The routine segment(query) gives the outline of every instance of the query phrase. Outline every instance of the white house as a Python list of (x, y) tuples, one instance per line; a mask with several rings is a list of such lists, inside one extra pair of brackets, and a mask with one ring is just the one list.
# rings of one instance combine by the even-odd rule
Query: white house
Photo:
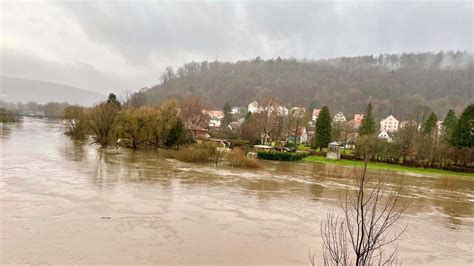
[[(287, 137), (287, 142), (292, 142), (292, 143), (296, 141), (296, 143), (308, 143), (308, 134), (306, 128), (307, 127), (300, 127), (296, 130), (297, 132), (290, 132), (290, 133)], [(296, 133), (296, 137), (295, 134)]]
[(278, 106), (277, 109), (277, 111), (278, 115), (287, 116), (289, 111), (286, 107), (282, 106)]
[(305, 116), (306, 110), (304, 107), (292, 107), (290, 110), (291, 115), (295, 117), (299, 117), (301, 118)]
[(437, 126), (437, 131), (438, 129), (437, 133), (438, 135), (442, 135), (441, 134), (443, 131), (443, 121), (438, 120), (436, 124)]
[(384, 130), (388, 132), (395, 132), (398, 130), (399, 126), (399, 121), (392, 115), (389, 116), (381, 121), (380, 122), (380, 131), (382, 131)]
[(231, 112), (232, 115), (235, 115), (240, 113), (241, 109), (240, 107), (232, 107)]
[(389, 134), (386, 130), (383, 130), (379, 133), (378, 138), (387, 140), (389, 142), (393, 141), (392, 140), (392, 139)]
[(300, 137), (300, 143), (308, 143), (308, 134), (306, 130), (306, 126), (305, 128), (304, 126)]
[(319, 114), (321, 110), (322, 109), (313, 109), (312, 118), (313, 121), (316, 121), (319, 116)]
[(346, 118), (342, 112), (338, 112), (334, 117), (333, 119), (333, 123), (338, 123), (345, 122), (346, 120)]
[(223, 111), (219, 110), (202, 110), (202, 113), (208, 116), (209, 116), (209, 124), (208, 122), (209, 127), (220, 127), (221, 123), (222, 118), (223, 120), (224, 115)]
[(258, 106), (258, 102), (256, 101), (251, 102), (248, 106), (248, 111), (252, 113), (257, 113), (259, 110)]

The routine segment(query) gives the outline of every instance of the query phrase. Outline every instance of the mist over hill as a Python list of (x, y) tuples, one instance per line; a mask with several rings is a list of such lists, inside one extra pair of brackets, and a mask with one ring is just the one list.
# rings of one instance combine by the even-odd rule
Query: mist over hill
[(78, 104), (88, 106), (90, 106), (102, 100), (106, 99), (107, 96), (96, 92), (89, 91), (66, 85), (43, 81), (6, 77), (0, 77), (0, 100), (7, 102), (22, 102), (24, 103), (32, 101), (40, 104), (44, 104), (48, 102), (67, 102), (71, 104)]
[(323, 60), (276, 59), (264, 60), (258, 57), (254, 59), (234, 62), (190, 62), (175, 70), (169, 66), (161, 77), (161, 83), (146, 91), (148, 102), (153, 103), (171, 97), (181, 97), (189, 95), (201, 96), (209, 107), (221, 108), (227, 102), (237, 106), (246, 106), (249, 102), (269, 96), (277, 96), (286, 106), (317, 106), (328, 105), (332, 113), (343, 111), (347, 115), (363, 112), (369, 101), (373, 103), (376, 115), (380, 117), (394, 113), (399, 119), (424, 119), (433, 109), (442, 119), (450, 107), (459, 112), (470, 103), (474, 102), (473, 61), (473, 54), (466, 52), (440, 52), (436, 53), (385, 54), (376, 56), (345, 57)]

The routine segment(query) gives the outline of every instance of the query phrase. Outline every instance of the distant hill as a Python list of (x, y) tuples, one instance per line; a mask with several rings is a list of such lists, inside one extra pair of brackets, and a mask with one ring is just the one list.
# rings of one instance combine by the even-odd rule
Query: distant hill
[(24, 103), (32, 101), (42, 104), (49, 102), (67, 102), (71, 104), (78, 104), (88, 106), (90, 106), (99, 101), (106, 99), (107, 96), (96, 92), (89, 91), (66, 85), (49, 82), (16, 78), (8, 77), (0, 77), (0, 100), (7, 102), (22, 102)]
[(442, 120), (450, 107), (459, 112), (470, 103), (474, 102), (473, 54), (466, 52), (441, 52), (435, 53), (385, 54), (373, 56), (346, 57), (324, 60), (315, 60), (277, 59), (263, 60), (258, 57), (252, 60), (232, 62), (194, 62), (186, 64), (175, 71), (170, 68), (161, 76), (162, 83), (153, 87), (146, 92), (148, 102), (152, 103), (171, 97), (181, 97), (187, 95), (201, 96), (209, 107), (222, 108), (225, 102), (238, 106), (245, 106), (253, 100), (259, 100), (269, 95), (276, 96), (287, 106), (319, 107), (327, 104), (333, 114), (342, 111), (348, 116), (364, 111), (369, 100), (373, 103), (376, 114), (379, 118), (393, 113), (398, 119), (410, 119), (423, 120), (433, 109)]

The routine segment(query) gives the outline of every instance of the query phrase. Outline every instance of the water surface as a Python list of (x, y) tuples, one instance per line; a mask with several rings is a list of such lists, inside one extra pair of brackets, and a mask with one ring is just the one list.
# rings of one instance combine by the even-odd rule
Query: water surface
[[(0, 263), (94, 263), (209, 264), (308, 265), (308, 250), (312, 250), (317, 257), (321, 255), (320, 224), (330, 210), (337, 210), (338, 197), (344, 190), (355, 170), (338, 166), (306, 163), (263, 162), (264, 168), (256, 171), (190, 164), (162, 158), (153, 151), (101, 150), (82, 142), (76, 142), (63, 135), (59, 122), (26, 118), (23, 123), (0, 131), (0, 205)], [(408, 211), (401, 223), (408, 226), (408, 230), (399, 242), (399, 255), (404, 264), (473, 265), (473, 220), (474, 179), (455, 177), (433, 177), (405, 176), (389, 172), (370, 172), (374, 176), (384, 175), (390, 187), (403, 183), (403, 198), (411, 201)]]

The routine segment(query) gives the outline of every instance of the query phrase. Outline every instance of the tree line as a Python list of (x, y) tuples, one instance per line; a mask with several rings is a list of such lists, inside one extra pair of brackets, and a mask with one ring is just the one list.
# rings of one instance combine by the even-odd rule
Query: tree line
[[(474, 104), (468, 105), (458, 118), (452, 108), (448, 111), (441, 125), (437, 125), (438, 119), (435, 113), (431, 113), (427, 119), (420, 125), (414, 121), (409, 121), (392, 134), (392, 141), (381, 139), (377, 136), (378, 131), (372, 111), (372, 105), (369, 103), (358, 131), (358, 136), (355, 140), (355, 158), (364, 159), (367, 150), (372, 151), (370, 159), (390, 163), (416, 166), (452, 169), (473, 167), (474, 157)], [(341, 126), (332, 124), (329, 110), (326, 106), (321, 109), (320, 114), (316, 122), (315, 136), (312, 144), (313, 148), (325, 148), (333, 140), (344, 140), (339, 137), (334, 138), (334, 126)]]
[(18, 115), (25, 115), (29, 116), (29, 115), (46, 117), (55, 118), (60, 118), (62, 115), (66, 107), (71, 106), (66, 102), (49, 102), (45, 104), (39, 104), (35, 102), (31, 102), (23, 103), (19, 102), (17, 103), (13, 103), (5, 102), (0, 100), (0, 108), (7, 110), (12, 113)]
[(168, 148), (172, 148), (190, 142), (189, 132), (185, 128), (184, 124), (179, 114), (179, 108), (177, 100), (168, 100), (157, 106), (147, 106), (135, 107), (128, 101), (123, 104), (119, 102), (114, 94), (110, 94), (108, 100), (89, 108), (75, 105), (66, 108), (63, 115), (66, 130), (66, 134), (76, 139), (83, 139), (87, 137), (91, 138), (92, 142), (105, 147), (113, 145), (122, 145), (133, 149), (137, 149), (141, 147)]

